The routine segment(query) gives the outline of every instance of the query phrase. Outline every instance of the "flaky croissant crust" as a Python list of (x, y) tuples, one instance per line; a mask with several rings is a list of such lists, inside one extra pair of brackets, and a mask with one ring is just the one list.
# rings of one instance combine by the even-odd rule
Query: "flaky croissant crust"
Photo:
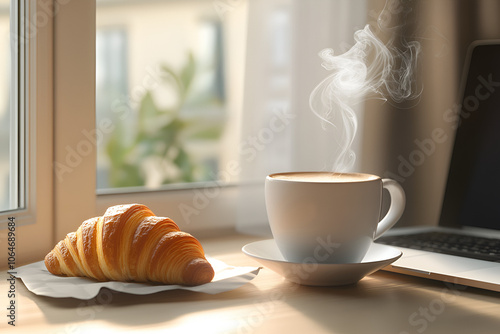
[(83, 222), (76, 232), (71, 232), (62, 240), (45, 256), (45, 265), (52, 274), (58, 275), (90, 277), (100, 281), (114, 280), (119, 281), (156, 282), (167, 284), (197, 285), (210, 282), (213, 278), (214, 272), (212, 267), (205, 257), (203, 249), (198, 240), (188, 233), (180, 231), (179, 227), (170, 218), (158, 217), (147, 207), (141, 204), (131, 204), (109, 207), (103, 216), (89, 219)]

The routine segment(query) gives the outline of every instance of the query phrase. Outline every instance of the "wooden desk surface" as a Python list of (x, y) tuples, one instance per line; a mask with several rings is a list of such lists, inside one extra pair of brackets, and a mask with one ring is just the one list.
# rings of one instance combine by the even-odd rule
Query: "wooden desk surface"
[[(455, 287), (439, 282), (380, 271), (365, 278), (355, 285), (340, 287), (323, 288), (301, 286), (287, 281), (265, 267), (253, 281), (235, 290), (215, 295), (209, 295), (184, 291), (170, 291), (144, 296), (129, 295), (105, 290), (93, 299), (86, 301), (71, 299), (57, 299), (37, 296), (28, 291), (20, 280), (16, 280), (16, 333), (125, 333), (129, 332), (208, 333), (357, 333), (382, 333), (387, 334), (430, 333), (500, 333), (500, 294), (467, 287)], [(257, 262), (242, 253), (240, 247), (259, 238), (246, 236), (233, 236), (217, 239), (201, 239), (208, 254), (232, 265), (259, 266)], [(0, 331), (15, 333), (7, 323), (8, 290), (7, 273), (3, 271), (0, 286), (0, 293), (2, 297)]]

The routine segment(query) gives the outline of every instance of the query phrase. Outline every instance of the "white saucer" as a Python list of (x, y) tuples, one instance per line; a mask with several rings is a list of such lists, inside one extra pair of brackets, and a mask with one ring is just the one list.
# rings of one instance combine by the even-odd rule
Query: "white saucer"
[(301, 263), (286, 262), (276, 245), (273, 239), (254, 242), (246, 245), (241, 249), (245, 254), (255, 259), (266, 267), (276, 272), (284, 277), (288, 280), (302, 285), (319, 286), (336, 286), (356, 283), (364, 277), (384, 267), (397, 260), (402, 255), (401, 251), (393, 247), (373, 243), (361, 263), (333, 264)]

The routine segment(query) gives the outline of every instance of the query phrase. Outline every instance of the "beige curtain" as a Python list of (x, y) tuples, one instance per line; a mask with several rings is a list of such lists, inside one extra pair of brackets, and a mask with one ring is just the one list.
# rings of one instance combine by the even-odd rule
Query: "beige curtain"
[[(329, 74), (321, 65), (322, 61), (318, 54), (324, 48), (333, 48), (336, 53), (346, 52), (346, 45), (354, 44), (354, 32), (366, 24), (366, 2), (347, 0), (318, 0), (314, 1), (294, 0), (250, 0), (248, 8), (247, 46), (240, 148), (240, 162), (241, 170), (238, 190), (239, 194), (237, 228), (241, 232), (261, 234), (270, 234), (264, 199), (264, 182), (266, 175), (277, 172), (304, 170), (331, 170), (337, 134), (332, 128), (323, 129), (322, 122), (309, 108), (309, 96), (314, 88)], [(360, 144), (355, 142), (356, 151)]]
[[(451, 124), (446, 118), (447, 111), (458, 109), (460, 84), (467, 48), (472, 41), (484, 39), (500, 39), (500, 22), (497, 17), (500, 12), (500, 1), (493, 0), (469, 1), (441, 0), (429, 0), (425, 1), (405, 1), (409, 14), (400, 22), (399, 33), (409, 38), (420, 41), (422, 46), (418, 78), (423, 90), (419, 100), (397, 105), (375, 101), (366, 101), (362, 141), (361, 170), (396, 179), (404, 186), (407, 196), (407, 208), (398, 226), (421, 224), (434, 225), (438, 222), (454, 135)], [(391, 5), (398, 9), (394, 1), (368, 1), (371, 19), (385, 8), (390, 13)]]

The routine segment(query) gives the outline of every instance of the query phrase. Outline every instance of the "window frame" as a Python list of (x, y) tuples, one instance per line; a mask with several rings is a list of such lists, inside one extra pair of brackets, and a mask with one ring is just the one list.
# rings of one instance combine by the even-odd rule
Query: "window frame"
[[(22, 147), (19, 154), (24, 160), (20, 167), (25, 170), (19, 173), (25, 175), (20, 182), (24, 189), (25, 201), (21, 208), (0, 213), (0, 243), (7, 245), (9, 233), (15, 231), (15, 265), (31, 262), (35, 260), (40, 260), (40, 254), (45, 254), (53, 242), (52, 206), (53, 201), (52, 170), (51, 166), (53, 142), (52, 121), (52, 33), (53, 25), (50, 13), (42, 0), (20, 0), (19, 9), (22, 14), (19, 26), (21, 30), (14, 41), (23, 47), (25, 57), (21, 58), (24, 71), (19, 83), (21, 98), (19, 102), (21, 116), (19, 120), (24, 127), (21, 131), (24, 136), (19, 140)], [(8, 252), (6, 247), (5, 252), (0, 252), (1, 267), (7, 265)], [(8, 226), (9, 217), (14, 217), (15, 227)]]

